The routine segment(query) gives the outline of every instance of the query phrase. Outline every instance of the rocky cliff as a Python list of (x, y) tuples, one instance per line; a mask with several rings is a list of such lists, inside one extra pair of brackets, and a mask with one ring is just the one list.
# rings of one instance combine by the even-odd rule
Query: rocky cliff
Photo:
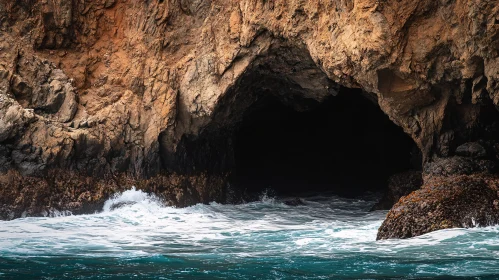
[[(128, 182), (162, 193), (167, 201), (178, 205), (226, 199), (228, 178), (234, 162), (232, 134), (251, 106), (264, 94), (270, 94), (297, 110), (306, 110), (309, 99), (319, 102), (338, 93), (338, 88), (358, 88), (413, 139), (422, 154), (424, 186), (394, 206), (380, 231), (379, 238), (408, 237), (451, 226), (472, 226), (478, 223), (460, 223), (464, 216), (485, 216), (478, 225), (497, 223), (499, 198), (494, 183), (499, 151), (499, 4), (492, 0), (406, 0), (264, 1), (155, 0), (141, 1), (111, 0), (92, 1), (74, 0), (0, 0), (0, 173), (1, 217), (8, 218), (55, 209), (77, 211), (87, 204), (97, 203)], [(433, 211), (440, 207), (451, 209), (469, 195), (478, 198), (454, 211)], [(433, 218), (413, 221), (412, 217), (423, 213)]]

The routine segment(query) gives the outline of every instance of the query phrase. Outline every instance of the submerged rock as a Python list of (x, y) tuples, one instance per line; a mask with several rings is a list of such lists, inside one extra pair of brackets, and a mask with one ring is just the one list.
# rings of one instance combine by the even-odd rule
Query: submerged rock
[(111, 205), (109, 209), (111, 211), (122, 208), (129, 206), (131, 206), (137, 203), (136, 201), (120, 201), (122, 202), (118, 202)]
[(305, 205), (304, 201), (302, 199), (298, 198), (294, 198), (294, 199), (285, 200), (284, 203), (285, 204), (289, 206), (296, 206)]

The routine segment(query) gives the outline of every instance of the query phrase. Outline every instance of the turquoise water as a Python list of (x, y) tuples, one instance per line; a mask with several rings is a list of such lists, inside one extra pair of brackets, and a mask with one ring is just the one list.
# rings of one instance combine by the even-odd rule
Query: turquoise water
[(297, 279), (499, 279), (499, 227), (445, 230), (406, 240), (375, 241), (377, 231), (387, 211), (367, 212), (374, 202), (374, 198), (346, 199), (330, 195), (302, 196), (306, 206), (286, 206), (281, 200), (263, 196), (261, 201), (238, 205), (201, 205), (180, 209), (162, 206), (156, 198), (132, 189), (107, 201), (102, 212), (90, 215), (66, 216), (34, 218), (27, 218), (0, 222), (0, 279)]

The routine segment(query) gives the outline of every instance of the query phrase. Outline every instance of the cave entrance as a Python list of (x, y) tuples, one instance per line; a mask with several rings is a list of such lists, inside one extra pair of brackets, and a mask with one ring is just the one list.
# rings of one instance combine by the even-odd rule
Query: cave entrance
[[(168, 170), (185, 174), (230, 174), (230, 189), (244, 190), (248, 193), (257, 193), (268, 188), (275, 190), (279, 194), (288, 194), (306, 191), (331, 191), (341, 195), (356, 195), (366, 191), (384, 189), (391, 174), (411, 169), (411, 156), (418, 149), (412, 140), (379, 109), (376, 95), (357, 89), (341, 87), (326, 76), (313, 60), (305, 46), (290, 45), (285, 41), (274, 40), (264, 55), (259, 55), (217, 102), (209, 119), (200, 120), (205, 124), (196, 133), (188, 134), (180, 132), (181, 137), (174, 150), (169, 150), (173, 141), (168, 135), (176, 136), (175, 132), (162, 134), (161, 142), (162, 165)], [(192, 123), (190, 117), (186, 114), (184, 123)], [(189, 107), (189, 103), (179, 103), (179, 106)]]
[(407, 135), (384, 114), (377, 105), (362, 95), (362, 91), (358, 89), (341, 88), (338, 95), (330, 97), (306, 111), (297, 111), (278, 100), (275, 96), (269, 95), (251, 106), (234, 134), (234, 172), (236, 185), (250, 192), (260, 192), (268, 187), (279, 194), (288, 195), (305, 191), (330, 191), (343, 196), (355, 196), (365, 192), (383, 190), (386, 186), (388, 177), (393, 174), (411, 169), (415, 145), (411, 138)]

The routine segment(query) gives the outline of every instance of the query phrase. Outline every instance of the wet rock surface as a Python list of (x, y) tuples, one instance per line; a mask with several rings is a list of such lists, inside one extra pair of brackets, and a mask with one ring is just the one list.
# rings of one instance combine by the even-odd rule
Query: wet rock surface
[[(85, 214), (103, 211), (104, 202), (115, 193), (124, 191), (133, 186), (145, 192), (156, 194), (165, 205), (184, 207), (199, 203), (208, 203), (213, 201), (224, 202), (226, 192), (224, 182), (226, 178), (216, 178), (212, 176), (178, 176), (170, 174), (169, 176), (160, 175), (147, 179), (138, 179), (125, 176), (105, 176), (98, 178), (61, 170), (53, 170), (43, 178), (24, 176), (14, 171), (10, 171), (0, 177), (0, 219), (8, 220), (16, 218), (31, 216), (48, 216), (60, 213)], [(199, 189), (199, 185), (212, 187)], [(115, 204), (114, 208), (123, 207)]]
[(120, 202), (112, 204), (109, 209), (112, 211), (118, 209), (136, 204), (136, 202), (134, 201), (122, 201), (124, 202)]
[(466, 175), (482, 173), (485, 174), (490, 174), (495, 173), (496, 169), (496, 163), (491, 160), (467, 158), (469, 157), (452, 156), (454, 157), (442, 158), (437, 158), (433, 161), (425, 165), (424, 172), (429, 176), (435, 176)]
[(284, 201), (284, 205), (285, 204), (289, 206), (298, 206), (305, 205), (305, 204), (302, 199), (298, 198), (293, 198), (295, 199), (289, 199)]
[(389, 212), (378, 232), (377, 239), (402, 238), (409, 238), (437, 230), (458, 227), (471, 227), (495, 225), (499, 223), (499, 178), (480, 175), (459, 175), (457, 176), (433, 178), (425, 183), (422, 188), (400, 199)]

